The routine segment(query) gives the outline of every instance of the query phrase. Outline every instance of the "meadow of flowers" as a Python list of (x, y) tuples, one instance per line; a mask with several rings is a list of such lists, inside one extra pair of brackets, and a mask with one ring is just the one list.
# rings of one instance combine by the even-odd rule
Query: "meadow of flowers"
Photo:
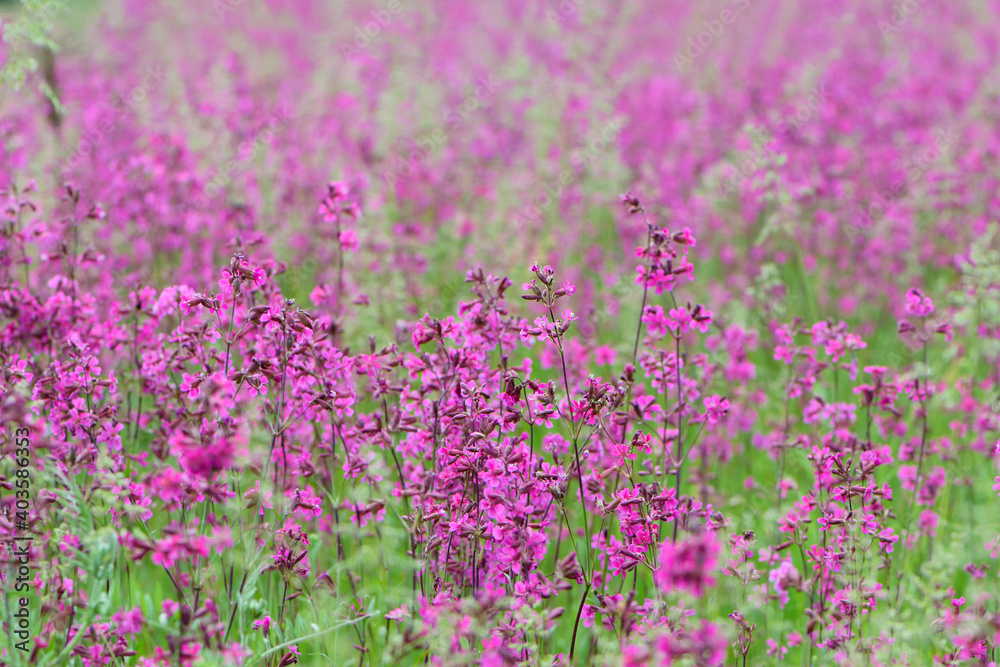
[(2, 6), (0, 144), (0, 664), (49, 666), (528, 665), (998, 665), (1000, 628), (1000, 3), (995, 0), (715, 0), (208, 0), (32, 0)]

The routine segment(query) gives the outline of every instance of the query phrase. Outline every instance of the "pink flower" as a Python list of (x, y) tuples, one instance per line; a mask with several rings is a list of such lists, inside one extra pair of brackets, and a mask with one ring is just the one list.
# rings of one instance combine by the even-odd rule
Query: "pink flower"
[(273, 622), (270, 616), (265, 615), (263, 619), (253, 622), (251, 627), (255, 630), (260, 629), (262, 632), (263, 636), (267, 637), (271, 628)]
[(392, 621), (400, 621), (404, 618), (409, 618), (410, 614), (407, 609), (407, 605), (404, 604), (399, 607), (385, 614), (385, 619)]
[(182, 373), (182, 382), (179, 388), (181, 392), (191, 399), (198, 399), (200, 392), (199, 387), (204, 379), (203, 376), (185, 373)]
[(647, 287), (653, 287), (655, 294), (660, 295), (665, 291), (670, 292), (673, 288), (675, 281), (674, 274), (665, 272), (662, 268), (655, 266), (650, 267), (648, 274), (645, 266), (641, 265), (636, 268), (637, 276), (635, 282), (640, 285), (644, 285)]
[(692, 314), (694, 322), (692, 329), (696, 329), (702, 333), (707, 333), (711, 324), (712, 324), (714, 315), (712, 311), (698, 304)]
[(696, 247), (696, 239), (693, 234), (691, 229), (685, 226), (681, 232), (674, 234), (673, 239), (674, 242), (687, 247)]
[(934, 512), (929, 510), (925, 510), (920, 514), (919, 521), (919, 526), (924, 533), (931, 537), (935, 537), (939, 519), (938, 515)]
[(663, 309), (659, 306), (647, 306), (641, 318), (642, 322), (647, 324), (651, 334), (655, 336), (662, 337), (667, 334), (668, 329), (676, 328), (676, 324), (672, 323), (665, 315)]
[(342, 230), (339, 235), (339, 241), (343, 249), (349, 251), (354, 252), (358, 251), (360, 247), (360, 243), (355, 230), (351, 229)]
[(708, 533), (703, 533), (686, 540), (680, 540), (676, 544), (668, 539), (661, 544), (659, 567), (654, 573), (654, 579), (661, 590), (668, 594), (676, 590), (686, 591), (700, 598), (708, 587), (714, 586), (715, 582), (712, 571), (716, 564), (716, 558), (720, 550), (718, 542)]
[(596, 365), (605, 366), (614, 364), (617, 352), (614, 349), (608, 346), (600, 346), (594, 350), (594, 357)]
[(929, 297), (924, 296), (920, 290), (912, 287), (905, 295), (905, 309), (908, 314), (922, 317), (926, 317), (933, 313), (935, 309), (933, 302)]
[(671, 330), (678, 330), (683, 333), (689, 330), (693, 321), (691, 315), (685, 307), (671, 309), (669, 312), (669, 319), (667, 324)]
[(730, 404), (727, 399), (716, 394), (703, 400), (706, 411), (705, 415), (709, 423), (716, 423), (722, 420), (728, 412)]
[(111, 620), (116, 626), (114, 633), (119, 636), (137, 634), (142, 631), (144, 620), (142, 612), (139, 606), (127, 611), (119, 611), (112, 615)]
[(613, 442), (612, 445), (612, 454), (614, 457), (614, 465), (619, 468), (625, 466), (625, 459), (635, 460), (637, 456), (629, 444)]
[(638, 430), (633, 437), (632, 442), (632, 448), (639, 450), (648, 455), (652, 455), (652, 448), (650, 444), (653, 436), (650, 434), (645, 434)]
[(767, 639), (767, 654), (769, 657), (776, 658), (780, 661), (783, 660), (788, 651), (787, 647), (782, 647), (773, 639)]
[(899, 541), (899, 536), (893, 534), (893, 528), (884, 528), (878, 535), (880, 548), (887, 553), (892, 553), (894, 549), (894, 544)]

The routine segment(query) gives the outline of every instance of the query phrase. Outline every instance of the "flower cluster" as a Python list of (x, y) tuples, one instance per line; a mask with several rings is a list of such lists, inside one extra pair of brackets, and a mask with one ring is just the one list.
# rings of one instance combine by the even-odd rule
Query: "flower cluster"
[[(1000, 136), (992, 108), (1000, 15), (949, 2), (917, 20), (874, 3), (831, 2), (787, 8), (780, 26), (763, 13), (742, 14), (738, 30), (776, 44), (762, 51), (751, 39), (706, 46), (717, 22), (669, 47), (691, 8), (645, 0), (616, 17), (613, 58), (607, 59), (608, 23), (568, 2), (549, 12), (528, 1), (433, 4), (430, 14), (303, 0), (195, 5), (113, 0), (91, 20), (68, 21), (29, 5), (5, 22), (4, 72), (12, 87), (0, 115), (0, 514), (0, 586), (18, 593), (0, 613), (0, 664), (145, 667), (323, 664), (459, 666), (821, 664), (856, 666), (996, 664), (1000, 640), (997, 588), (1000, 529), (993, 518), (1000, 490), (1000, 264), (996, 173)], [(626, 176), (633, 190), (607, 201)]]

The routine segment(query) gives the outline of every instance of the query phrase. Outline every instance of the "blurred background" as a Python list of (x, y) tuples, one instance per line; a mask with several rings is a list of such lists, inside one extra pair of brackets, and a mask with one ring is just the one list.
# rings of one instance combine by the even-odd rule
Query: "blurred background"
[(645, 243), (645, 225), (622, 211), (616, 196), (630, 189), (643, 199), (654, 225), (696, 232), (699, 278), (690, 297), (712, 305), (723, 319), (763, 327), (775, 317), (847, 317), (867, 336), (892, 319), (887, 297), (916, 282), (932, 287), (953, 281), (974, 239), (981, 239), (996, 213), (997, 2), (728, 1), (701, 3), (636, 0), (388, 1), (230, 0), (196, 3), (127, 1), (6, 4), (3, 179), (36, 179), (44, 192), (69, 179), (107, 210), (107, 223), (86, 233), (95, 253), (115, 258), (90, 278), (126, 286), (181, 281), (201, 290), (237, 246), (288, 263), (282, 287), (302, 300), (331, 280), (332, 258), (316, 208), (328, 181), (344, 180), (363, 213), (357, 229), (361, 247), (348, 276), (352, 294), (370, 297), (349, 324), (360, 341), (371, 331), (391, 332), (398, 318), (450, 312), (464, 295), (461, 271), (476, 266), (522, 278), (532, 260), (549, 262), (581, 287), (577, 296), (583, 337), (619, 342), (618, 320), (635, 321), (634, 248)]

